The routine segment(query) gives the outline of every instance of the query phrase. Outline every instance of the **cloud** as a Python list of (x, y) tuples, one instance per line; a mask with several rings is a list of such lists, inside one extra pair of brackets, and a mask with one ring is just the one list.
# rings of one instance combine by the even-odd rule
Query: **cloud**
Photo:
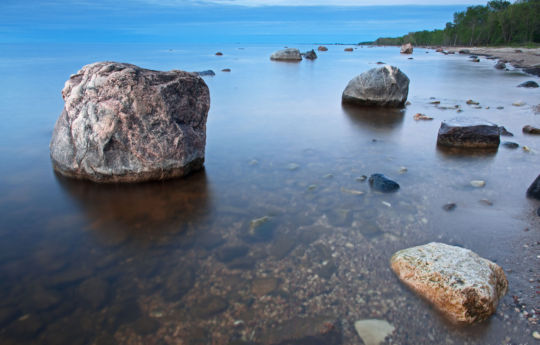
[(199, 5), (209, 4), (222, 5), (231, 5), (249, 7), (278, 6), (333, 6), (337, 7), (350, 6), (363, 6), (416, 5), (422, 5), (426, 6), (433, 5), (484, 5), (487, 0), (138, 0), (143, 2), (150, 3), (154, 5), (173, 6), (181, 6), (198, 4)]

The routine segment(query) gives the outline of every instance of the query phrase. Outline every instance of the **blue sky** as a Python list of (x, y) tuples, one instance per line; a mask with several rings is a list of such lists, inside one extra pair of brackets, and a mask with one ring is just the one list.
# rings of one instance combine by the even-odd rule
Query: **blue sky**
[(453, 13), (469, 6), (486, 2), (456, 0), (446, 1), (410, 0), (406, 1), (388, 0), (371, 1), (365, 0), (147, 0), (103, 0), (0, 0), (0, 42), (8, 43), (55, 42), (81, 42), (104, 43), (113, 42), (223, 43), (354, 43), (384, 36), (395, 36), (422, 29), (444, 28), (445, 23), (452, 20)]

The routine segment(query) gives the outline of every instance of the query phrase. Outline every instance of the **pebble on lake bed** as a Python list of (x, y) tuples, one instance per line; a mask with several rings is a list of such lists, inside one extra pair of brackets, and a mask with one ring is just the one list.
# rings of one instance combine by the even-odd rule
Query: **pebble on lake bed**
[(486, 182), (482, 180), (473, 180), (471, 181), (470, 182), (471, 186), (472, 186), (476, 188), (481, 188), (485, 186)]
[(413, 118), (417, 121), (422, 120), (433, 120), (433, 118), (423, 114), (419, 113), (418, 113), (416, 114), (415, 114)]
[(386, 337), (394, 332), (395, 327), (389, 323), (385, 320), (371, 319), (361, 320), (355, 322), (354, 326), (357, 333), (363, 341), (365, 345), (378, 345), (382, 343)]

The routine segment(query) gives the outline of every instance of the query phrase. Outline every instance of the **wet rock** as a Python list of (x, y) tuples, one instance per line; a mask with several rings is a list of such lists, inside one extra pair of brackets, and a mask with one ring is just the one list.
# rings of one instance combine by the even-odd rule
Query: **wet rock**
[(494, 66), (494, 68), (501, 70), (505, 69), (506, 68), (506, 64), (504, 62), (500, 61), (498, 61)]
[(498, 148), (500, 141), (500, 130), (497, 125), (479, 118), (473, 118), (460, 117), (445, 121), (442, 122), (438, 133), (437, 144), (444, 146), (467, 148)]
[(471, 182), (470, 180), (470, 185), (473, 187), (477, 188), (481, 188), (485, 186), (486, 182), (482, 180), (472, 180)]
[(487, 199), (482, 199), (478, 201), (480, 202), (480, 203), (487, 206), (493, 206), (493, 202)]
[(470, 50), (466, 49), (461, 49), (463, 50), (459, 50), (459, 54), (466, 54), (466, 55), (470, 54)]
[(224, 72), (231, 72), (231, 69), (229, 68), (225, 68), (220, 71)]
[(518, 143), (512, 142), (503, 142), (502, 145), (503, 146), (510, 149), (515, 149), (519, 148), (520, 145)]
[(377, 174), (372, 174), (369, 179), (369, 183), (372, 189), (373, 189), (377, 191), (385, 193), (396, 192), (400, 187), (398, 183), (394, 181), (389, 179), (385, 176), (383, 174), (375, 173)]
[(328, 48), (324, 46), (319, 46), (318, 49), (318, 51), (328, 51)]
[(314, 50), (313, 50), (303, 53), (304, 58), (311, 60), (313, 60), (317, 59), (317, 56)]
[(174, 70), (169, 72), (152, 71), (129, 64), (110, 62), (100, 62), (85, 66), (68, 80), (62, 92), (65, 103), (64, 109), (55, 126), (50, 146), (50, 153), (54, 169), (62, 175), (99, 182), (138, 182), (150, 180), (159, 180), (182, 176), (203, 167), (206, 138), (206, 120), (210, 103), (209, 90), (202, 78), (192, 73)]
[(393, 333), (396, 328), (385, 320), (371, 319), (367, 319), (363, 320), (356, 321), (354, 325), (357, 333), (360, 337), (365, 345), (378, 345), (384, 342), (385, 338)]
[(510, 136), (510, 137), (514, 136), (513, 133), (509, 132), (504, 126), (499, 126), (499, 134), (502, 136)]
[(392, 107), (403, 107), (407, 99), (409, 88), (409, 78), (396, 67), (386, 65), (384, 66), (371, 69), (354, 78), (349, 82), (342, 95), (342, 102), (363, 106)]
[(191, 313), (195, 316), (199, 318), (208, 318), (213, 316), (224, 311), (228, 308), (228, 304), (227, 300), (222, 297), (213, 295), (202, 299), (197, 301), (195, 305), (191, 309)]
[(77, 290), (79, 300), (93, 308), (97, 309), (102, 306), (107, 299), (109, 292), (109, 283), (102, 279), (95, 277), (86, 280), (80, 284)]
[(466, 104), (469, 105), (479, 105), (479, 102), (478, 102), (470, 99), (466, 101)]
[(424, 120), (433, 120), (433, 118), (423, 114), (419, 113), (418, 113), (413, 116), (415, 117), (413, 117), (415, 121)]
[(344, 51), (347, 52), (353, 52), (353, 48), (345, 48)]
[(216, 52), (215, 55), (218, 56), (223, 56), (223, 53), (221, 52)]
[(362, 175), (362, 176), (356, 178), (355, 180), (358, 182), (363, 182), (367, 180), (367, 176), (366, 175)]
[(402, 45), (400, 49), (400, 53), (403, 54), (412, 54), (413, 52), (413, 47), (411, 43), (407, 43), (407, 44)]
[(242, 245), (237, 245), (235, 246), (229, 246), (221, 248), (216, 253), (216, 258), (220, 261), (226, 263), (243, 256), (247, 255), (248, 251), (249, 251), (249, 247)]
[(200, 76), (215, 76), (215, 72), (212, 70), (204, 70), (206, 71), (192, 72)]
[(472, 323), (486, 319), (495, 312), (499, 301), (506, 294), (508, 282), (502, 268), (490, 261), (480, 257), (472, 251), (462, 248), (434, 242), (421, 246), (400, 250), (391, 257), (391, 267), (401, 281), (420, 295), (428, 300), (451, 320), (455, 322)]
[(448, 203), (443, 206), (443, 210), (448, 211), (452, 211), (458, 206), (454, 203)]
[(476, 63), (480, 62), (480, 59), (478, 58), (472, 58), (471, 61)]
[(536, 198), (534, 199), (540, 200), (540, 175), (538, 175), (538, 176), (529, 187), (527, 190), (527, 197), (532, 198)]
[(193, 286), (195, 282), (195, 270), (191, 267), (181, 266), (177, 268), (168, 276), (166, 281), (162, 290), (163, 297), (167, 300), (171, 301), (178, 300), (184, 296)]
[(518, 87), (529, 88), (537, 88), (540, 86), (534, 81), (527, 81), (518, 85)]
[(138, 319), (134, 322), (131, 325), (131, 327), (135, 332), (136, 333), (140, 335), (146, 335), (156, 333), (160, 326), (160, 322), (159, 321), (155, 319), (145, 315)]
[(299, 50), (295, 48), (289, 48), (281, 50), (280, 50), (273, 53), (270, 58), (271, 60), (282, 61), (301, 61), (302, 57)]
[(540, 128), (537, 128), (530, 125), (527, 125), (523, 127), (522, 132), (528, 134), (533, 134), (537, 135), (540, 134)]
[(342, 344), (342, 334), (341, 325), (336, 317), (328, 316), (302, 317), (298, 316), (284, 321), (274, 329), (267, 331), (260, 336), (260, 339), (265, 341), (265, 343), (275, 345), (338, 345)]
[(245, 241), (252, 242), (261, 242), (270, 240), (273, 236), (275, 228), (275, 223), (273, 219), (268, 216), (263, 216), (265, 217), (258, 218), (251, 221), (246, 231), (241, 236)]
[(270, 278), (258, 278), (253, 280), (252, 282), (251, 289), (251, 293), (257, 297), (261, 297), (270, 293), (276, 290), (278, 286), (279, 282), (277, 278), (268, 277)]

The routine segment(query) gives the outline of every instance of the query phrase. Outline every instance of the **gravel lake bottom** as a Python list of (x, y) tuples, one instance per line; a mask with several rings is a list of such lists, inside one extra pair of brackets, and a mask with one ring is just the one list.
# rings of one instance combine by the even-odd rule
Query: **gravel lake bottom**
[[(282, 45), (82, 45), (29, 45), (1, 44), (0, 49), (0, 115), (0, 278), (0, 344), (46, 344), (211, 345), (364, 344), (353, 326), (357, 320), (384, 319), (395, 329), (383, 342), (389, 344), (537, 344), (540, 279), (540, 201), (526, 198), (526, 190), (540, 172), (540, 136), (521, 133), (524, 125), (540, 126), (540, 90), (516, 87), (525, 81), (540, 79), (509, 66), (507, 70), (494, 69), (495, 59), (472, 62), (467, 55), (441, 55), (432, 50), (415, 48), (413, 55), (401, 55), (398, 47), (370, 47), (331, 45), (314, 60), (291, 63), (270, 61), (269, 56)], [(216, 75), (203, 77), (210, 89), (211, 105), (208, 118), (205, 169), (182, 179), (130, 185), (102, 185), (59, 177), (53, 172), (49, 157), (49, 143), (54, 125), (63, 108), (61, 90), (67, 78), (88, 63), (107, 60), (131, 63), (155, 70), (215, 71)], [(470, 326), (452, 325), (437, 311), (402, 284), (390, 269), (389, 258), (398, 250), (435, 241), (467, 248), (503, 267), (510, 285), (495, 314), (484, 322)], [(377, 65), (378, 61), (398, 67), (410, 78), (409, 105), (399, 110), (346, 107), (341, 104), (341, 93), (351, 78)], [(457, 116), (478, 117), (505, 127), (513, 136), (500, 138), (519, 145), (488, 151), (457, 151), (436, 147), (440, 122)], [(401, 184), (398, 193), (384, 194), (371, 190), (366, 178), (378, 172)], [(288, 45), (306, 52), (319, 45)], [(419, 112), (434, 120), (414, 120)]]

